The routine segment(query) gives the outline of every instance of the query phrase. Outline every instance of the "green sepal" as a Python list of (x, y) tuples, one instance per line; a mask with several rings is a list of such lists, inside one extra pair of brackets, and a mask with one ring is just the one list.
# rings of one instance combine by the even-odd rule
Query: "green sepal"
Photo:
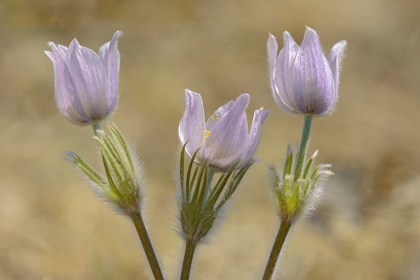
[[(180, 215), (179, 215), (183, 237), (188, 241), (196, 243), (208, 233), (217, 217), (220, 210), (236, 190), (247, 171), (255, 161), (251, 160), (238, 170), (236, 170), (239, 162), (229, 170), (225, 172), (219, 172), (206, 162), (196, 167), (193, 173), (192, 171), (195, 164), (194, 162), (198, 149), (191, 158), (187, 170), (185, 167), (185, 144), (181, 150), (180, 159), (180, 185), (181, 189), (180, 210)], [(213, 187), (212, 180), (214, 174), (219, 175), (217, 182)], [(220, 198), (220, 204), (216, 205)]]
[(140, 189), (143, 183), (142, 178), (137, 176), (143, 173), (134, 164), (133, 158), (127, 144), (118, 128), (113, 124), (107, 127), (110, 132), (110, 136), (106, 135), (104, 131), (96, 130), (96, 136), (94, 137), (97, 141), (101, 150), (102, 163), (105, 172), (106, 180), (104, 179), (90, 167), (82, 161), (80, 157), (73, 153), (69, 154), (71, 159), (80, 170), (86, 175), (88, 180), (96, 185), (100, 188), (101, 194), (114, 204), (126, 214), (131, 215), (140, 211), (140, 204), (141, 200), (140, 193)]

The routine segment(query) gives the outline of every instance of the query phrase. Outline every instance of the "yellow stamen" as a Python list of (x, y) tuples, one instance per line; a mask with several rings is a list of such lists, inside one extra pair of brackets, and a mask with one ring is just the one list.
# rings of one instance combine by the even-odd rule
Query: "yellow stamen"
[(210, 131), (209, 130), (205, 130), (205, 139), (207, 139), (210, 133)]

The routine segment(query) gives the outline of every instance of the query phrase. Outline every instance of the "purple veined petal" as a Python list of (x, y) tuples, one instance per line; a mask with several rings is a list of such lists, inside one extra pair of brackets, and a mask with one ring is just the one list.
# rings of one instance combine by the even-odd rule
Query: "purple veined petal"
[(232, 100), (230, 101), (217, 109), (208, 120), (206, 124), (206, 129), (207, 131), (211, 131), (214, 126), (220, 119), (223, 115), (231, 109), (234, 103)]
[(269, 37), (267, 43), (268, 62), (269, 64), (269, 73), (271, 84), (271, 86), (273, 82), (272, 80), (273, 76), (273, 72), (276, 62), (278, 51), (278, 44), (276, 39), (275, 36), (270, 33), (269, 32)]
[(109, 85), (109, 90), (107, 98), (107, 105), (106, 114), (108, 114), (114, 110), (117, 104), (119, 95), (118, 93), (120, 62), (120, 54), (118, 48), (117, 49), (118, 38), (123, 34), (122, 31), (116, 31), (113, 36), (110, 42), (105, 43), (99, 50), (99, 56), (103, 64), (108, 77)]
[(48, 51), (44, 51), (45, 54), (49, 57), (53, 64), (54, 67), (55, 64), (55, 57), (53, 53), (54, 52)]
[(307, 27), (304, 38), (295, 60), (294, 67), (294, 93), (296, 106), (299, 111), (306, 114), (310, 114), (325, 115), (333, 99), (334, 87), (334, 82), (330, 66), (322, 51), (321, 45), (317, 33), (312, 29)]
[(276, 65), (278, 49), (278, 45), (275, 36), (270, 33), (269, 38), (267, 44), (268, 59), (269, 67), (269, 71), (270, 83), (272, 94), (277, 104), (283, 109), (289, 112), (292, 112), (288, 106), (285, 105), (280, 96), (281, 93), (279, 91), (276, 87), (275, 79), (278, 78), (278, 72), (276, 78), (276, 74), (275, 70), (277, 66)]
[(62, 54), (62, 55), (65, 59), (67, 57), (68, 47), (64, 46), (59, 44), (58, 47), (58, 48)]
[(101, 120), (106, 117), (108, 82), (107, 74), (103, 65), (97, 54), (92, 50), (80, 45), (75, 38), (71, 43), (68, 50), (67, 63), (69, 69), (72, 76), (85, 112), (91, 121)]
[(75, 85), (65, 60), (65, 53), (58, 47), (54, 43), (50, 42), (49, 45), (53, 52), (45, 51), (45, 52), (52, 61), (53, 65), (55, 81), (55, 97), (59, 111), (67, 120), (76, 125), (86, 125), (90, 122), (85, 113)]
[(335, 91), (333, 96), (333, 100), (329, 109), (328, 110), (330, 113), (334, 108), (338, 98), (339, 81), (340, 75), (340, 67), (342, 60), (345, 48), (346, 48), (347, 42), (344, 40), (335, 44), (330, 51), (328, 58), (329, 65), (330, 65), (334, 80), (334, 87)]
[(248, 134), (248, 128), (247, 119), (245, 114), (245, 110), (248, 105), (250, 98), (248, 94), (242, 94), (237, 99), (230, 110), (220, 118), (220, 119), (214, 126), (204, 144), (203, 153), (204, 159), (209, 159), (211, 164), (223, 170), (232, 167), (235, 163), (239, 161), (243, 154), (248, 141), (247, 142)]
[(284, 43), (284, 47), (280, 52), (276, 62), (275, 68), (273, 71), (273, 83), (277, 98), (276, 100), (278, 105), (284, 110), (292, 113), (296, 112), (296, 108), (294, 96), (293, 79), (293, 75), (294, 63), (298, 52), (300, 48), (296, 43), (293, 38), (288, 32), (284, 32), (283, 37)]
[(264, 112), (263, 108), (259, 108), (261, 109), (255, 111), (251, 128), (251, 130), (248, 137), (248, 141), (247, 145), (245, 149), (245, 153), (242, 158), (241, 162), (237, 168), (241, 168), (243, 166), (253, 157), (258, 147), (261, 138), (262, 126), (270, 111), (271, 110), (265, 110)]
[(99, 50), (98, 54), (101, 61), (104, 67), (107, 74), (108, 76), (108, 55), (110, 42), (108, 42), (104, 44), (99, 48)]
[[(186, 150), (187, 154), (191, 157), (195, 153), (197, 149), (202, 148), (205, 140), (205, 119), (203, 103), (200, 94), (186, 89), (184, 94), (186, 101), (186, 108), (184, 112), (183, 116), (180, 122), (178, 130), (180, 140), (183, 145), (188, 141), (186, 146)], [(197, 161), (201, 161), (201, 154), (200, 151), (197, 155)]]

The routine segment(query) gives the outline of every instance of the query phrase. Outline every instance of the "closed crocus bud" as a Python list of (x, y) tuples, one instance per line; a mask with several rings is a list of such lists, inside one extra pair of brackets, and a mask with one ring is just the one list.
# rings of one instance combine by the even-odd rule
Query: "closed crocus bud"
[(58, 108), (63, 116), (73, 124), (81, 126), (89, 124), (95, 124), (107, 118), (113, 111), (116, 107), (118, 99), (118, 90), (120, 59), (120, 54), (117, 48), (117, 41), (122, 32), (118, 30), (113, 36), (110, 42), (103, 45), (99, 50), (99, 55), (92, 50), (88, 48), (81, 46), (75, 38), (68, 47), (49, 42), (52, 51), (45, 51), (46, 55), (52, 60), (54, 69), (55, 83), (55, 96)]
[(237, 168), (240, 168), (252, 159), (260, 141), (262, 126), (270, 110), (263, 111), (263, 108), (255, 111), (253, 121), (250, 132), (248, 134), (248, 126), (245, 111), (248, 105), (250, 98), (248, 94), (242, 94), (234, 101), (230, 101), (216, 110), (206, 123), (202, 99), (200, 94), (187, 90), (185, 92), (186, 104), (186, 108), (179, 125), (179, 137), (182, 144), (187, 143), (185, 149), (188, 156), (193, 157), (194, 153), (198, 151), (195, 158), (195, 162), (200, 165), (207, 161), (212, 168), (220, 171), (224, 171), (228, 170), (238, 163)]
[(333, 46), (327, 58), (324, 56), (318, 35), (315, 30), (307, 27), (302, 43), (299, 47), (288, 32), (283, 33), (284, 41), (284, 47), (277, 56), (278, 45), (275, 37), (270, 34), (267, 45), (268, 51), (270, 78), (272, 92), (276, 102), (286, 112), (308, 115), (318, 115), (322, 116), (331, 114), (335, 107), (338, 98), (339, 76), (340, 66), (343, 56), (343, 52), (346, 46), (346, 41), (340, 41)]

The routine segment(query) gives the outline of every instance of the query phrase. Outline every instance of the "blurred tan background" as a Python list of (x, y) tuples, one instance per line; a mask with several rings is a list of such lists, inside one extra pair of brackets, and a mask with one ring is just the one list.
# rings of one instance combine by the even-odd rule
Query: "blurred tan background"
[(184, 109), (183, 90), (189, 88), (202, 94), (208, 115), (222, 104), (244, 92), (250, 93), (252, 98), (248, 111), (251, 119), (252, 111), (262, 106), (271, 110), (257, 155), (263, 160), (254, 167), (228, 206), (226, 219), (213, 234), (211, 245), (199, 247), (192, 279), (259, 279), (279, 223), (275, 213), (270, 207), (265, 167), (270, 163), (281, 165), (288, 141), (295, 143), (300, 137), (302, 119), (282, 112), (275, 104), (270, 93), (266, 67), (266, 40), (270, 31), (281, 41), (281, 34), (287, 29), (300, 44), (306, 24), (318, 31), (326, 52), (338, 40), (348, 39), (348, 48), (343, 66), (339, 103), (334, 116), (314, 120), (310, 151), (320, 148), (319, 162), (332, 163), (335, 175), (327, 184), (324, 197), (314, 215), (297, 225), (282, 257), (278, 277), (285, 280), (306, 279), (367, 279), (411, 280), (420, 279), (420, 108), (420, 2), (414, 0), (290, 1), (270, 0), (259, 1), (127, 0), (0, 0), (0, 279), (149, 279), (148, 267), (133, 228), (125, 218), (116, 215), (98, 199), (68, 162), (62, 160), (65, 151), (72, 150), (99, 168), (92, 128), (73, 126), (62, 117), (55, 106), (52, 65), (44, 53), (47, 40), (66, 45), (76, 36), (82, 45), (96, 50), (118, 30), (125, 31), (118, 47), (121, 53), (120, 98), (118, 110), (112, 118), (144, 158), (147, 178), (148, 226), (168, 279), (177, 279), (183, 244), (175, 232), (176, 220), (174, 172), (178, 147), (177, 126)]

